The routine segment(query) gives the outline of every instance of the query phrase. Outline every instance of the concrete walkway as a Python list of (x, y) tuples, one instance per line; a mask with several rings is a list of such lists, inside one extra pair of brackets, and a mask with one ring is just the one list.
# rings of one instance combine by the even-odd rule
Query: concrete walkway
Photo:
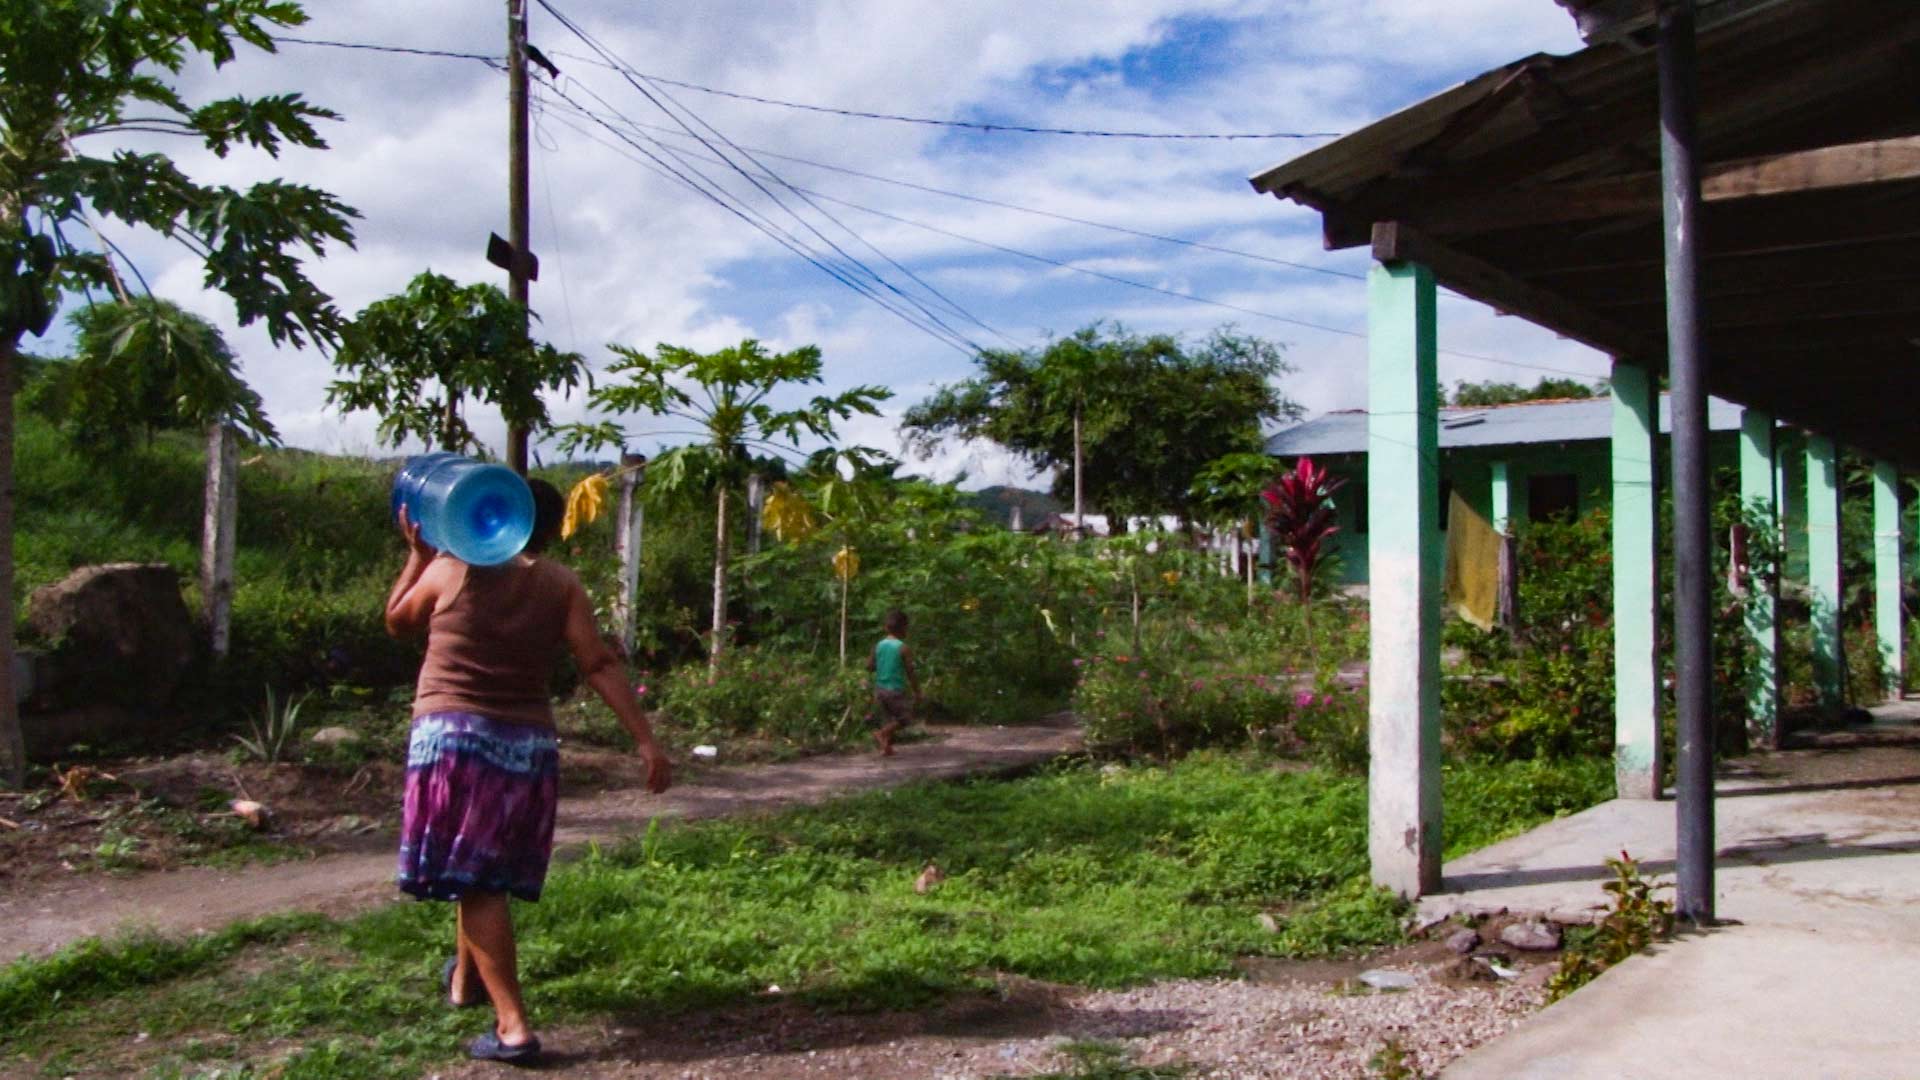
[[(1728, 924), (1689, 935), (1625, 963), (1444, 1070), (1445, 1080), (1624, 1080), (1678, 1077), (1880, 1080), (1920, 1077), (1920, 702), (1903, 702), (1876, 710), (1875, 724), (1807, 739), (1805, 748), (1736, 762), (1724, 769), (1716, 805), (1716, 914)], [(1592, 918), (1605, 908), (1603, 858), (1627, 849), (1648, 873), (1672, 880), (1675, 822), (1674, 803), (1615, 800), (1446, 865), (1447, 892), (1421, 901), (1423, 919), (1460, 911), (1541, 911), (1566, 922)]]

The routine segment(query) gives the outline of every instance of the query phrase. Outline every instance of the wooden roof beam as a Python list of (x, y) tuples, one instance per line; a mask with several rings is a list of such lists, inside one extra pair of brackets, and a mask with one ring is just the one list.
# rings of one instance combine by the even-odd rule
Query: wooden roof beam
[[(1435, 175), (1385, 175), (1337, 198), (1301, 199), (1298, 187), (1274, 192), (1322, 209), (1325, 247), (1334, 250), (1368, 243), (1372, 221), (1413, 219), (1414, 208), (1442, 201), (1503, 200), (1545, 166), (1572, 169), (1657, 140), (1655, 91), (1649, 61), (1644, 86), (1621, 88), (1536, 133)], [(1727, 65), (1723, 76), (1703, 70), (1700, 91), (1702, 137), (1711, 142), (1718, 132), (1795, 125), (1805, 113), (1800, 105), (1834, 87), (1857, 87), (1866, 72), (1892, 84), (1910, 81), (1911, 53), (1920, 40), (1920, 24), (1895, 7), (1853, 3), (1845, 13), (1846, 41), (1835, 41), (1831, 35), (1796, 35), (1771, 43), (1764, 56), (1749, 63)]]
[[(1708, 203), (1830, 190), (1920, 179), (1920, 135), (1771, 155), (1709, 165), (1702, 172), (1702, 198)], [(1506, 192), (1497, 201), (1483, 198), (1456, 201), (1427, 212), (1416, 212), (1415, 220), (1432, 235), (1441, 236), (1626, 216), (1655, 218), (1661, 211), (1659, 174), (1645, 173), (1586, 184)]]
[(1372, 229), (1372, 254), (1382, 262), (1414, 261), (1429, 266), (1438, 282), (1455, 291), (1482, 301), (1615, 356), (1637, 358), (1652, 356), (1653, 343), (1622, 325), (1599, 316), (1561, 296), (1521, 280), (1484, 261), (1438, 243), (1403, 222), (1379, 222)]
[[(1857, 316), (1920, 312), (1920, 275), (1882, 280), (1829, 282), (1810, 278), (1796, 285), (1767, 291), (1738, 294), (1716, 293), (1707, 287), (1702, 289), (1707, 326), (1721, 328), (1852, 318)], [(1580, 299), (1596, 309), (1624, 322), (1662, 320), (1666, 301), (1661, 289), (1651, 288), (1624, 304), (1593, 304), (1588, 296)]]

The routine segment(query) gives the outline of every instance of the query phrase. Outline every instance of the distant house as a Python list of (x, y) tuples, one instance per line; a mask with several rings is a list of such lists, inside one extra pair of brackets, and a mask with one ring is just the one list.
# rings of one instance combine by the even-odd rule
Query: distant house
[[(1075, 520), (1071, 510), (1048, 514), (1026, 527), (1026, 531), (1037, 534), (1047, 534), (1070, 537), (1075, 531)], [(1131, 532), (1153, 529), (1172, 532), (1180, 530), (1180, 520), (1171, 514), (1159, 517), (1134, 517), (1126, 520), (1126, 528)], [(1084, 514), (1084, 534), (1089, 537), (1106, 537), (1112, 535), (1112, 525), (1107, 514)]]
[[(1440, 529), (1444, 531), (1450, 495), (1455, 492), (1497, 527), (1564, 514), (1572, 515), (1610, 502), (1612, 400), (1604, 398), (1542, 401), (1495, 406), (1445, 407), (1439, 414)], [(1266, 441), (1266, 453), (1288, 461), (1306, 456), (1348, 481), (1335, 497), (1342, 531), (1334, 538), (1343, 582), (1354, 585), (1367, 582), (1366, 453), (1369, 416), (1363, 409), (1333, 412), (1277, 432)], [(1716, 398), (1709, 401), (1713, 467), (1737, 465), (1740, 407)], [(1668, 402), (1661, 399), (1661, 432), (1669, 430)], [(1798, 461), (1805, 455), (1783, 455), (1783, 460)]]

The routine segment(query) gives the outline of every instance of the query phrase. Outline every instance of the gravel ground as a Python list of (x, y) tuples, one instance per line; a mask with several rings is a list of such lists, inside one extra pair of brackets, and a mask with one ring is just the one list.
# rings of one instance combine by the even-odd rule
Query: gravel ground
[[(549, 1074), (627, 1080), (690, 1080), (729, 1077), (793, 1080), (809, 1077), (958, 1080), (1030, 1076), (1069, 1068), (1060, 1046), (1071, 1040), (1105, 1040), (1122, 1046), (1136, 1065), (1185, 1065), (1194, 1080), (1261, 1080), (1265, 1078), (1361, 1078), (1385, 1075), (1373, 1063), (1383, 1046), (1398, 1046), (1406, 1076), (1432, 1076), (1456, 1057), (1508, 1030), (1542, 1004), (1550, 962), (1527, 967), (1514, 980), (1493, 983), (1455, 979), (1432, 947), (1376, 959), (1367, 966), (1412, 973), (1419, 980), (1411, 990), (1386, 993), (1354, 988), (1358, 965), (1294, 965), (1301, 978), (1273, 971), (1248, 980), (1170, 981), (1122, 991), (1088, 991), (1017, 980), (1004, 981), (999, 994), (955, 1002), (922, 1012), (855, 1015), (819, 1012), (772, 998), (763, 1006), (601, 1028), (549, 1031)], [(500, 1076), (495, 1067), (469, 1066), (440, 1075), (451, 1077)]]

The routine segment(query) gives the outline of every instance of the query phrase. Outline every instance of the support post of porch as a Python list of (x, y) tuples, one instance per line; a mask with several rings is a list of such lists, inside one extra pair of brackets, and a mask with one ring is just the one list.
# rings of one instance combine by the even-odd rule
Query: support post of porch
[(1376, 263), (1369, 275), (1369, 399), (1368, 442), (1369, 578), (1371, 582), (1369, 844), (1372, 881), (1405, 897), (1437, 891), (1441, 882), (1441, 812), (1439, 750), (1439, 654), (1441, 549), (1438, 543), (1437, 402), (1435, 283), (1430, 269), (1415, 262)]
[(1837, 450), (1831, 438), (1810, 433), (1807, 440), (1807, 484), (1808, 586), (1815, 686), (1821, 706), (1832, 710), (1842, 704), (1845, 678), (1842, 647), (1842, 588), (1840, 538), (1840, 493)]
[(1648, 370), (1618, 359), (1612, 367), (1612, 521), (1615, 664), (1615, 789), (1618, 798), (1655, 799), (1661, 796), (1664, 752), (1660, 728), (1658, 629), (1659, 622), (1656, 451), (1658, 401)]
[(1778, 748), (1778, 712), (1779, 701), (1778, 664), (1780, 637), (1778, 622), (1778, 585), (1781, 569), (1773, 560), (1780, 533), (1775, 460), (1775, 426), (1772, 414), (1748, 408), (1742, 412), (1739, 477), (1742, 509), (1751, 527), (1746, 548), (1748, 593), (1745, 609), (1745, 624), (1752, 656), (1747, 679), (1748, 732), (1751, 745)]
[(1904, 651), (1902, 610), (1902, 543), (1897, 470), (1891, 462), (1877, 461), (1873, 471), (1877, 647), (1882, 660), (1883, 689), (1889, 698), (1898, 700), (1904, 685)]
[(1494, 530), (1502, 534), (1507, 534), (1510, 525), (1511, 503), (1509, 465), (1506, 461), (1496, 461), (1491, 464), (1491, 523)]

